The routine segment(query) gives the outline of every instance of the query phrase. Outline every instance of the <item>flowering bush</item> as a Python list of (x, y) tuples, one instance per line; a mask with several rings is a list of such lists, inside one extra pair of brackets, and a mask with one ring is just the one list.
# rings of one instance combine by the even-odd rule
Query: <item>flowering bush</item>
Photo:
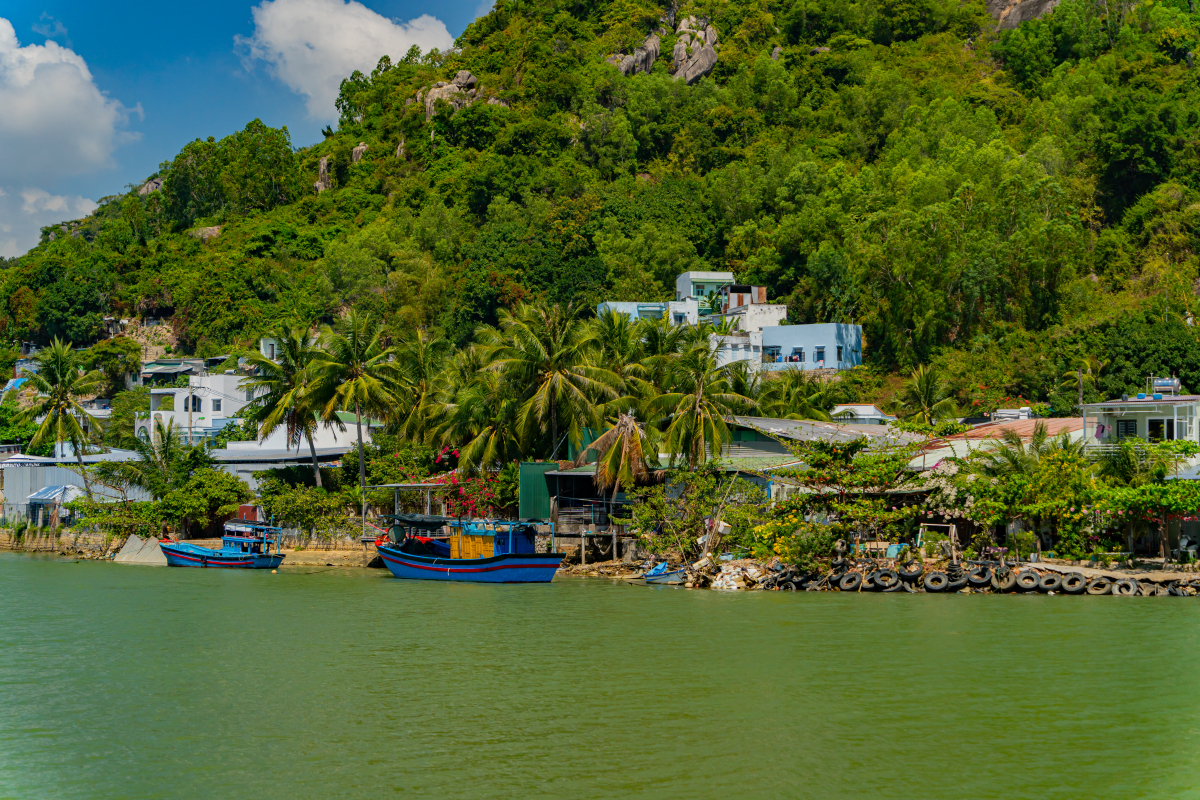
[(752, 528), (750, 537), (753, 556), (764, 560), (776, 557), (786, 563), (793, 564), (803, 571), (812, 571), (818, 568), (818, 558), (827, 557), (833, 552), (834, 532), (827, 526), (805, 521), (795, 513), (786, 513), (778, 518), (760, 524)]

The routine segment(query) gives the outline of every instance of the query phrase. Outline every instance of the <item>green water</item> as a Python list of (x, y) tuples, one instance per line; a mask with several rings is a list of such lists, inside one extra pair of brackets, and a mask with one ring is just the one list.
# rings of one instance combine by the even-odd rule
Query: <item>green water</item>
[(1158, 598), (721, 593), (635, 586), (596, 579), (560, 579), (542, 586), (477, 586), (395, 580), (376, 570), (251, 572), (151, 568), (0, 554), (0, 798), (373, 798), (397, 795), (438, 798), (753, 797), (809, 798), (884, 797), (1199, 797), (1200, 599)]

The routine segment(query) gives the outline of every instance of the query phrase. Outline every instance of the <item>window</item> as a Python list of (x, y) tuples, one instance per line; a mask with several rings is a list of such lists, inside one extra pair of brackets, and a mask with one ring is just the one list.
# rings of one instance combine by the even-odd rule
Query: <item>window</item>
[(191, 412), (198, 412), (202, 410), (202, 402), (200, 397), (192, 395), (191, 400)]
[(825, 359), (825, 352), (824, 347), (817, 347), (816, 349), (815, 360), (818, 362), (823, 362)]
[(1129, 420), (1117, 420), (1116, 429), (1118, 439), (1137, 437), (1137, 422), (1134, 418)]
[(268, 358), (274, 361), (275, 357), (275, 343), (269, 343), (268, 345), (269, 353)]
[(843, 360), (843, 346), (837, 346), (836, 351), (837, 359), (839, 362)]
[(221, 412), (222, 408), (222, 401), (219, 399), (213, 399), (212, 402), (212, 410), (214, 413)]
[(1148, 422), (1148, 440), (1155, 441), (1171, 440), (1175, 439), (1175, 419), (1150, 419)]

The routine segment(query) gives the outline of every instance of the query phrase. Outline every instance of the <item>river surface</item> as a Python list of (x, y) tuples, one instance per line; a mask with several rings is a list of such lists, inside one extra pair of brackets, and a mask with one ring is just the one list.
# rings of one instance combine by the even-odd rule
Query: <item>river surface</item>
[(1200, 599), (808, 593), (723, 593), (570, 578), (539, 586), (467, 585), (395, 580), (380, 570), (219, 571), (140, 567), (0, 552), (0, 797), (27, 798), (609, 798), (1091, 797), (1172, 798), (1200, 796)]

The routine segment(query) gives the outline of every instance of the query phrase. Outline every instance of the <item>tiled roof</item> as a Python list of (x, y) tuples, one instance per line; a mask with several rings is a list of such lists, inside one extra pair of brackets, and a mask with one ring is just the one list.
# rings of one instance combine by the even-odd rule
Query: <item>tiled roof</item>
[(1065, 432), (1072, 433), (1082, 430), (1083, 418), (1079, 417), (1064, 418), (1025, 419), (982, 424), (964, 433), (948, 437), (939, 441), (946, 442), (1000, 438), (1007, 430), (1016, 433), (1023, 440), (1031, 440), (1038, 424), (1044, 425), (1048, 436), (1053, 437)]

